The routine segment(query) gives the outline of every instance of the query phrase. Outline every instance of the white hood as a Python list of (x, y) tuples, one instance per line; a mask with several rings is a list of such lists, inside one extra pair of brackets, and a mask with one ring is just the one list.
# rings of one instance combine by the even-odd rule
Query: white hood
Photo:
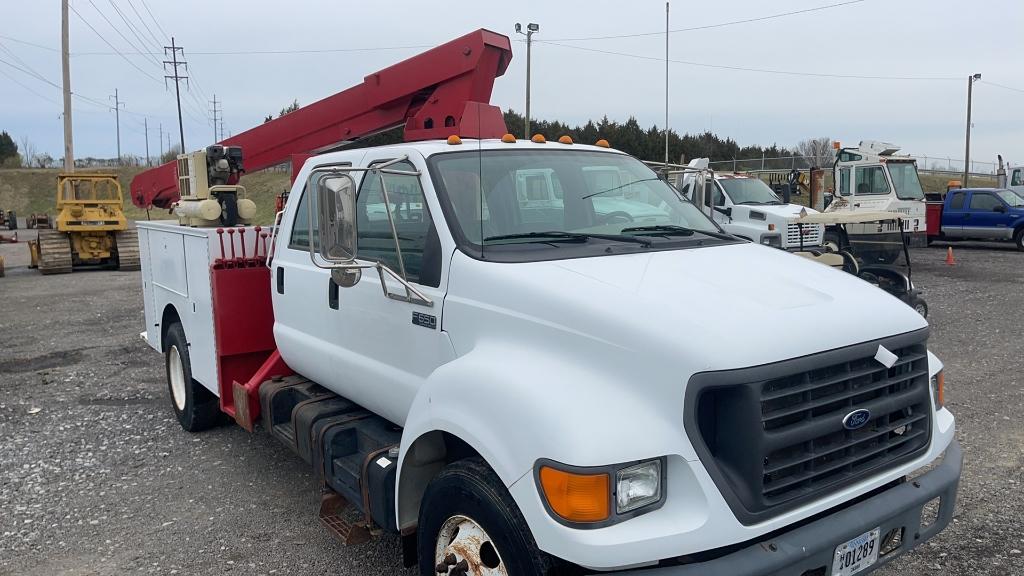
[[(593, 355), (592, 345), (630, 351), (650, 362), (688, 372), (746, 367), (788, 359), (923, 328), (927, 323), (912, 309), (885, 292), (853, 276), (781, 251), (748, 243), (715, 247), (518, 264), (483, 263), (455, 253), (443, 322), (458, 350), (472, 348), (476, 335), (504, 329), (535, 342), (566, 342), (567, 335), (587, 342), (587, 346), (568, 345), (565, 354)], [(487, 327), (478, 325), (464, 307), (486, 308)], [(560, 337), (552, 341), (541, 333), (555, 329)], [(486, 295), (486, 302), (472, 302), (469, 295)], [(593, 362), (595, 358), (581, 358), (577, 361)]]

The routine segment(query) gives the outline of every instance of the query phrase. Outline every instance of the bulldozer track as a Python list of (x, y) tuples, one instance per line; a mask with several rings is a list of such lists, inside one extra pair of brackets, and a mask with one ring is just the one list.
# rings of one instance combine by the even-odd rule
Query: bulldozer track
[(139, 245), (137, 231), (132, 229), (121, 231), (116, 233), (115, 240), (117, 251), (118, 265), (118, 269), (122, 271), (131, 271), (140, 270)]
[(72, 260), (71, 247), (68, 236), (64, 233), (56, 230), (42, 229), (38, 231), (39, 269), (43, 275), (71, 273), (72, 268)]

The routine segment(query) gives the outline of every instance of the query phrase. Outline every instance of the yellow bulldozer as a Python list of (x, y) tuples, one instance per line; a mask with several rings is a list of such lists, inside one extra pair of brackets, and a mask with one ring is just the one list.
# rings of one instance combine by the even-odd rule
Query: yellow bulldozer
[(74, 267), (103, 267), (124, 270), (138, 270), (140, 266), (137, 231), (129, 228), (123, 209), (123, 192), (116, 175), (95, 173), (62, 173), (57, 176), (55, 229), (38, 229), (38, 240), (29, 242), (31, 265), (44, 274), (70, 273)]

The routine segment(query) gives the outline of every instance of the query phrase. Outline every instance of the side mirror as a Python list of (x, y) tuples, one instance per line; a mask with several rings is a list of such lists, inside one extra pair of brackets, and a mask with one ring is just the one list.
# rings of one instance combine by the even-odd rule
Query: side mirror
[(714, 206), (714, 210), (728, 217), (732, 218), (732, 206), (728, 207)]
[(994, 205), (993, 210), (994, 212), (1003, 213), (1005, 213), (1007, 210), (1005, 206), (1001, 204), (999, 204), (995, 206)]
[(343, 264), (352, 262), (357, 257), (356, 185), (350, 175), (343, 173), (327, 173), (314, 178), (315, 182), (319, 235), (319, 254), (326, 262)]

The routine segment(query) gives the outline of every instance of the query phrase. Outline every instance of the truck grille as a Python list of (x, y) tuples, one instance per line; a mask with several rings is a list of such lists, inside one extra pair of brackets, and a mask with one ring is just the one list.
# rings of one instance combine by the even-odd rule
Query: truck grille
[[(822, 243), (823, 227), (819, 225), (803, 225), (803, 245), (807, 247), (816, 246), (820, 246)], [(801, 227), (799, 224), (791, 223), (787, 225), (786, 240), (785, 247), (799, 247), (801, 244)]]
[[(926, 451), (930, 439), (931, 411), (925, 341), (907, 342), (901, 336), (883, 345), (899, 357), (890, 369), (873, 359), (879, 342), (851, 347), (758, 368), (697, 375), (698, 392), (688, 391), (688, 400), (695, 393), (694, 410), (700, 457), (730, 501), (740, 521), (756, 522), (835, 491), (844, 486), (878, 474)], [(851, 431), (844, 424), (844, 417), (861, 408), (870, 412), (867, 423)]]

